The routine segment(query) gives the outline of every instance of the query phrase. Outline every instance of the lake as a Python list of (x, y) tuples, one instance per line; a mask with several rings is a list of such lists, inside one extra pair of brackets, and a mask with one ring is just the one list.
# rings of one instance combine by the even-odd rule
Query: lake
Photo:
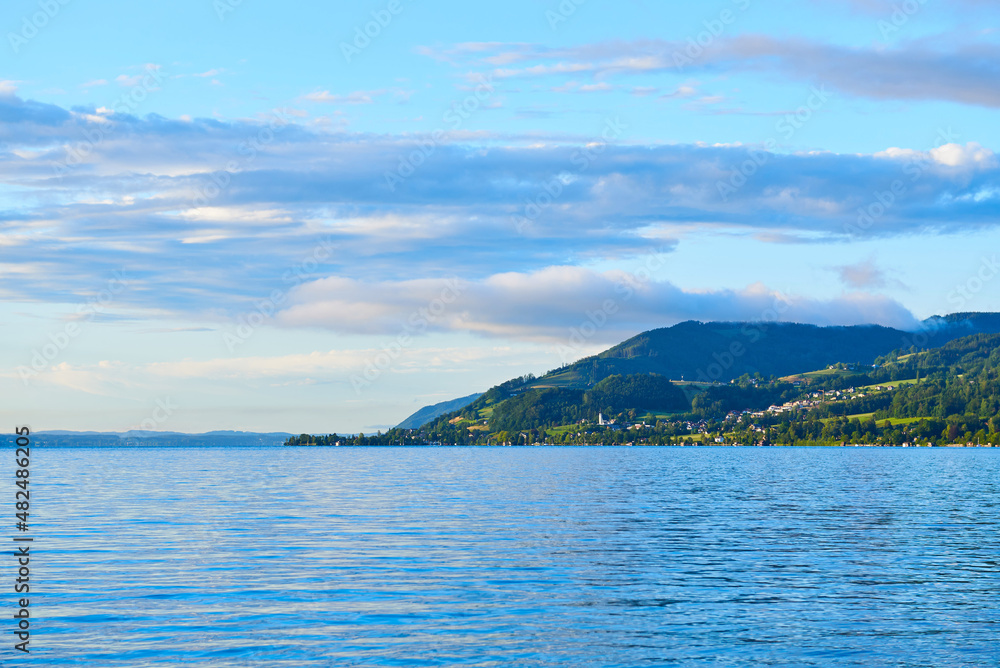
[[(1000, 664), (1000, 530), (1000, 451), (971, 449), (787, 448), (416, 448), (52, 449), (32, 448), (32, 656), (13, 653), (10, 616), (2, 655), (27, 665), (154, 666), (561, 666), (994, 666)], [(9, 556), (2, 567), (9, 584), (15, 571)], [(5, 606), (14, 610), (10, 584)]]

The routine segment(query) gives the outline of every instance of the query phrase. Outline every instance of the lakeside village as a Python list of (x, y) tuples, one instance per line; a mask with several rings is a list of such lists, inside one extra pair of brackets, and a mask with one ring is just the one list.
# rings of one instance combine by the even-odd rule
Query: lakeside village
[[(803, 413), (831, 403), (852, 399), (862, 399), (875, 393), (890, 392), (896, 389), (893, 385), (878, 385), (866, 391), (854, 388), (813, 392), (809, 398), (790, 401), (759, 411), (730, 411), (720, 423), (711, 419), (666, 421), (662, 420), (633, 422), (606, 417), (599, 412), (597, 422), (580, 420), (581, 430), (575, 435), (583, 440), (577, 443), (558, 442), (547, 435), (539, 440), (529, 441), (529, 437), (539, 435), (532, 431), (517, 433), (517, 440), (498, 440), (511, 435), (501, 431), (494, 445), (527, 445), (538, 446), (560, 444), (641, 446), (647, 445), (700, 446), (739, 446), (762, 447), (804, 444), (780, 438), (770, 441), (776, 436), (774, 428), (756, 418), (784, 418), (792, 420), (802, 417)], [(1000, 447), (996, 444), (965, 442), (935, 444), (931, 442), (870, 442), (876, 439), (857, 438), (857, 442), (810, 443), (809, 445), (824, 445), (844, 447)], [(856, 424), (851, 435), (867, 433), (860, 418), (846, 418), (846, 425)], [(663, 432), (670, 432), (670, 440), (665, 442), (655, 436), (662, 436)], [(746, 438), (746, 434), (755, 434), (757, 438)], [(451, 423), (456, 423), (461, 418), (454, 418)], [(439, 441), (430, 445), (443, 445)], [(790, 431), (794, 439), (794, 427)]]
[[(973, 433), (944, 425), (944, 420), (885, 419), (880, 430), (871, 414), (817, 418), (808, 414), (817, 411), (826, 412), (871, 398), (885, 397), (897, 390), (897, 385), (887, 384), (861, 388), (830, 389), (810, 392), (805, 396), (760, 410), (731, 410), (720, 420), (683, 415), (675, 418), (648, 415), (638, 419), (635, 410), (625, 411), (612, 418), (599, 412), (596, 420), (581, 419), (577, 424), (545, 429), (505, 430), (489, 433), (489, 418), (482, 418), (473, 425), (462, 425), (469, 420), (460, 416), (446, 420), (450, 426), (467, 428), (470, 435), (479, 433), (487, 438), (449, 439), (427, 426), (416, 429), (393, 429), (385, 433), (350, 436), (301, 436), (290, 439), (286, 445), (320, 445), (341, 446), (364, 445), (451, 445), (536, 446), (555, 445), (674, 446), (703, 447), (736, 446), (759, 447), (802, 445), (852, 447), (1000, 447), (1000, 439), (989, 439), (995, 442), (975, 442)], [(949, 436), (964, 436), (965, 440), (947, 440)], [(933, 436), (940, 430), (945, 442)], [(801, 381), (795, 381), (792, 386), (799, 387)]]
[(439, 416), (415, 429), (395, 428), (375, 434), (313, 436), (305, 434), (288, 439), (287, 445), (596, 445), (769, 446), (1000, 447), (1000, 334), (979, 334), (958, 338), (937, 349), (896, 351), (875, 359), (874, 364), (836, 363), (824, 369), (780, 377), (745, 374), (726, 383), (673, 381), (656, 373), (611, 374), (599, 379), (586, 376), (594, 365), (555, 370), (539, 379), (529, 374), (495, 386), (466, 406)]

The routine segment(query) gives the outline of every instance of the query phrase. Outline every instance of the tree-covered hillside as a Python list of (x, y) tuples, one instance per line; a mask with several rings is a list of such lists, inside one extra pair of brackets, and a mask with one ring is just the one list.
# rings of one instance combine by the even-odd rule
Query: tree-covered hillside
[(744, 375), (783, 376), (813, 369), (821, 369), (832, 363), (847, 362), (865, 365), (892, 351), (939, 347), (954, 339), (977, 333), (1000, 333), (1000, 313), (959, 313), (929, 318), (917, 331), (911, 332), (879, 326), (825, 327), (791, 323), (745, 322), (683, 322), (671, 327), (647, 331), (594, 356), (588, 357), (538, 378), (537, 383), (586, 388), (608, 376), (655, 373), (670, 379), (704, 382), (728, 382)]
[(744, 375), (782, 376), (804, 370), (822, 368), (832, 363), (848, 361), (869, 364), (877, 357), (904, 346), (909, 333), (880, 326), (828, 327), (787, 323), (769, 324), (685, 322), (670, 328), (653, 330), (632, 338), (594, 357), (582, 360), (572, 366), (601, 377), (607, 373), (658, 373), (672, 379), (727, 382)]
[[(559, 372), (536, 378), (530, 374), (498, 385), (464, 408), (441, 416), (417, 430), (396, 429), (366, 437), (297, 437), (289, 444), (363, 444), (454, 443), (458, 444), (577, 443), (677, 444), (682, 443), (809, 444), (857, 443), (895, 445), (907, 444), (1000, 443), (1000, 334), (977, 334), (953, 340), (940, 347), (917, 351), (913, 344), (868, 360), (850, 350), (845, 358), (819, 367), (801, 368), (783, 377), (745, 374), (727, 383), (681, 382), (656, 373), (612, 374), (582, 388), (552, 382)], [(658, 333), (645, 339), (636, 338), (615, 354), (636, 354), (637, 350), (653, 351)], [(883, 335), (870, 332), (833, 333), (834, 340), (861, 336), (868, 344)], [(614, 361), (638, 358), (608, 357)]]
[(906, 418), (925, 416), (944, 418), (955, 415), (974, 416), (984, 420), (996, 419), (1000, 411), (1000, 335), (975, 335), (950, 342), (942, 348), (914, 355), (902, 361), (896, 360), (886, 367), (905, 370), (905, 375), (921, 375), (921, 383), (901, 387), (894, 395), (890, 404), (878, 414), (879, 417)]

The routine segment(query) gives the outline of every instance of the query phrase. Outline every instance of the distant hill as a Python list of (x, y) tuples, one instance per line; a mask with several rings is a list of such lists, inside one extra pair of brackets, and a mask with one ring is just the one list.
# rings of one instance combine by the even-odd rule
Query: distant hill
[(548, 384), (558, 387), (589, 387), (612, 375), (655, 373), (674, 380), (709, 382), (714, 381), (727, 382), (743, 375), (782, 376), (806, 369), (822, 368), (836, 362), (872, 363), (876, 357), (903, 347), (912, 334), (900, 330), (878, 326), (826, 327), (789, 323), (767, 324), (687, 321), (671, 327), (648, 331), (625, 341), (597, 355), (586, 358), (537, 379), (535, 386)]
[[(426, 424), (433, 431), (446, 431), (456, 417), (468, 422), (474, 430), (484, 428), (484, 418), (490, 432), (523, 430), (538, 424), (564, 424), (597, 418), (598, 411), (619, 412), (626, 403), (637, 409), (691, 410), (693, 397), (711, 382), (727, 383), (744, 376), (780, 377), (805, 370), (823, 369), (837, 362), (870, 367), (878, 357), (910, 346), (913, 333), (880, 326), (824, 327), (791, 323), (762, 324), (731, 322), (705, 323), (690, 321), (637, 335), (605, 351), (537, 378), (531, 375), (513, 379), (491, 389), (469, 405), (440, 413), (439, 418)], [(662, 383), (681, 381), (703, 383), (686, 394), (676, 387), (670, 394)], [(936, 325), (933, 336), (939, 345), (948, 342), (951, 323)], [(606, 393), (605, 386), (618, 388), (614, 393), (630, 397), (623, 404)], [(641, 379), (654, 379), (658, 389), (647, 388)], [(724, 398), (714, 396), (711, 403)], [(658, 405), (666, 399), (669, 405)]]
[[(947, 342), (940, 342), (936, 340), (940, 334), (949, 341), (958, 338), (974, 334), (995, 334), (1000, 333), (1000, 313), (982, 312), (964, 312), (950, 314), (943, 316), (933, 316), (923, 321), (924, 332), (929, 340), (923, 347), (938, 347)], [(922, 340), (918, 336), (918, 341)]]
[(160, 432), (135, 430), (127, 432), (78, 432), (62, 430), (37, 431), (31, 435), (32, 443), (40, 447), (236, 447), (279, 446), (293, 434), (283, 432), (261, 433), (229, 431), (218, 431), (199, 434), (191, 434), (176, 432)]
[(462, 409), (477, 400), (483, 394), (479, 393), (475, 393), (464, 397), (424, 407), (419, 410), (408, 417), (396, 426), (397, 429), (417, 429), (430, 422), (441, 415)]
[(656, 373), (674, 380), (727, 382), (745, 374), (780, 377), (807, 369), (818, 369), (837, 362), (871, 363), (876, 358), (895, 349), (940, 347), (955, 339), (973, 334), (1000, 334), (1000, 313), (957, 313), (926, 319), (920, 331), (912, 332), (874, 325), (841, 327), (827, 327), (790, 323), (701, 322), (691, 321), (642, 333), (592, 357), (585, 358), (562, 369), (547, 374), (532, 385), (586, 388), (614, 374)]
[(588, 389), (554, 386), (545, 379), (526, 376), (495, 386), (467, 408), (442, 416), (424, 428), (428, 440), (445, 443), (622, 443), (636, 441), (658, 444), (707, 439), (748, 444), (767, 442), (782, 444), (851, 442), (901, 445), (905, 442), (940, 443), (1000, 443), (1000, 334), (972, 334), (914, 354), (911, 347), (893, 350), (869, 364), (844, 362), (785, 377), (768, 380), (743, 376), (730, 383), (673, 383), (662, 376), (645, 373), (609, 376)]
[[(957, 338), (980, 333), (1000, 333), (1000, 313), (965, 312), (931, 317), (924, 321), (920, 330), (912, 332), (874, 325), (842, 327), (827, 327), (789, 323), (708, 322), (688, 321), (669, 327), (647, 331), (595, 355), (526, 382), (519, 379), (503, 385), (542, 389), (551, 388), (585, 390), (614, 375), (656, 374), (668, 379), (701, 382), (728, 382), (747, 374), (780, 377), (843, 362), (869, 365), (878, 357), (899, 349), (940, 347)], [(442, 415), (463, 410), (483, 395), (473, 395), (423, 408), (396, 426), (403, 429), (418, 429)], [(475, 408), (484, 408), (498, 400), (491, 396), (479, 401)]]
[(688, 322), (643, 333), (606, 350), (537, 377), (530, 373), (492, 387), (485, 393), (427, 407), (385, 434), (350, 437), (332, 436), (289, 439), (288, 445), (539, 444), (645, 443), (658, 444), (736, 442), (747, 444), (848, 442), (900, 445), (904, 443), (1000, 443), (1000, 313), (959, 313), (929, 318), (912, 332), (879, 326), (824, 327), (792, 323)]

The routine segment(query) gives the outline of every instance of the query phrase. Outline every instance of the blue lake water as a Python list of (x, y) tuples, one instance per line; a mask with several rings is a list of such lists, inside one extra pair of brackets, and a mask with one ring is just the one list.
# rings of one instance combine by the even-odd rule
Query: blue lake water
[[(15, 656), (9, 615), (2, 665), (185, 666), (1000, 666), (1000, 451), (967, 449), (613, 448), (452, 448), (32, 449), (32, 656)], [(14, 578), (9, 556), (2, 565), (5, 582)], [(14, 611), (9, 585), (5, 608)]]

